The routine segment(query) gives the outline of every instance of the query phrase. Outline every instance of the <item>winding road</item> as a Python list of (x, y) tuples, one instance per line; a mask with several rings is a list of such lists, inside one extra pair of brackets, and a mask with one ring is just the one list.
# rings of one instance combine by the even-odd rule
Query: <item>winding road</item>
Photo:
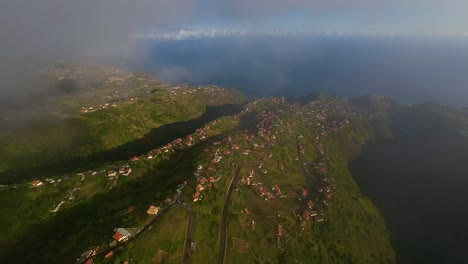
[(191, 263), (191, 257), (190, 259), (191, 249), (191, 242), (193, 241), (192, 236), (194, 218), (192, 208), (186, 205), (187, 204), (181, 203), (178, 199), (177, 204), (177, 205), (187, 211), (189, 217), (186, 229), (186, 232), (184, 244), (184, 249), (183, 253), (182, 262), (184, 264)]

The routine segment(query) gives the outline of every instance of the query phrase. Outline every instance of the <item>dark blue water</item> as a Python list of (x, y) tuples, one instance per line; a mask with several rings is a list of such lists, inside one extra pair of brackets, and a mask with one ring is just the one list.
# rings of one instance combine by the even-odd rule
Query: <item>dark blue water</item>
[(410, 103), (414, 102), (433, 101), (458, 106), (468, 106), (468, 38), (385, 38), (343, 37), (246, 37), (242, 38), (154, 42), (148, 43), (151, 53), (137, 69), (152, 73), (158, 78), (171, 83), (210, 84), (236, 88), (251, 96), (268, 96), (272, 95), (291, 96), (299, 96), (317, 92), (323, 92), (334, 95), (352, 97), (367, 94), (374, 94), (392, 96), (401, 101)]
[(441, 117), (433, 111), (429, 104), (398, 111), (392, 115), (394, 138), (368, 142), (363, 148), (361, 153), (350, 165), (353, 176), (366, 196), (370, 197), (383, 214), (398, 258), (398, 264), (437, 264), (468, 263), (467, 245), (468, 229), (468, 194), (467, 190), (468, 182), (467, 172), (468, 138), (457, 131), (458, 126), (447, 117)]

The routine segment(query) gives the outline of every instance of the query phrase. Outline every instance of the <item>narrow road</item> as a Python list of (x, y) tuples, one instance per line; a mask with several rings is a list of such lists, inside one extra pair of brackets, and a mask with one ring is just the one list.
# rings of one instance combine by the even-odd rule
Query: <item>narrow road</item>
[(227, 220), (228, 208), (231, 197), (233, 190), (234, 184), (233, 184), (237, 178), (240, 170), (240, 166), (237, 166), (236, 170), (232, 178), (227, 191), (224, 204), (221, 221), (220, 232), (220, 236), (219, 234), (220, 239), (219, 262), (219, 264), (223, 264), (226, 262), (227, 246), (228, 243), (227, 238)]
[(182, 264), (187, 264), (191, 263), (191, 257), (190, 259), (191, 251), (191, 243), (193, 240), (192, 236), (193, 237), (192, 233), (193, 229), (193, 218), (194, 220), (192, 208), (182, 203), (178, 200), (177, 205), (187, 211), (189, 217), (188, 222), (186, 229), (186, 232), (184, 244), (184, 248), (182, 260)]

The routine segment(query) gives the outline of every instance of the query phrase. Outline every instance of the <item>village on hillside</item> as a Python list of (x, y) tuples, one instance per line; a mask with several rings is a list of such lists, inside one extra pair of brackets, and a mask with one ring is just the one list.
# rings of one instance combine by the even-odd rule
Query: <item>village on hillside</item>
[[(211, 192), (214, 188), (223, 190), (232, 177), (232, 184), (237, 193), (247, 193), (247, 197), (238, 201), (244, 225), (252, 232), (256, 232), (262, 223), (262, 215), (257, 213), (260, 199), (266, 205), (280, 208), (294, 204), (294, 208), (289, 209), (290, 215), (295, 222), (296, 227), (285, 221), (285, 216), (276, 215), (276, 223), (271, 232), (278, 248), (283, 250), (292, 238), (289, 231), (293, 228), (304, 230), (328, 220), (327, 208), (332, 204), (337, 183), (336, 177), (330, 171), (324, 141), (328, 136), (341, 130), (357, 119), (375, 119), (375, 113), (367, 113), (343, 99), (321, 99), (305, 103), (291, 102), (283, 98), (267, 98), (253, 101), (247, 104), (241, 112), (232, 116), (212, 121), (185, 137), (175, 138), (170, 142), (141, 154), (96, 170), (89, 170), (61, 176), (34, 180), (29, 183), (30, 188), (43, 188), (48, 185), (58, 186), (73, 177), (79, 178), (78, 184), (72, 188), (50, 210), (50, 214), (57, 214), (62, 208), (72, 206), (76, 197), (84, 187), (88, 178), (103, 177), (108, 181), (107, 187), (109, 192), (116, 187), (122, 178), (131, 178), (135, 170), (139, 170), (143, 162), (156, 162), (162, 159), (169, 159), (178, 152), (202, 144), (202, 153), (206, 162), (197, 163), (193, 171), (193, 177), (181, 182), (174, 190), (173, 195), (147, 205), (147, 219), (143, 220), (141, 226), (115, 226), (114, 233), (109, 235), (106, 246), (89, 245), (89, 249), (82, 253), (76, 263), (92, 263), (94, 259), (101, 257), (110, 258), (123, 246), (139, 242), (135, 239), (151, 228), (157, 218), (163, 217), (168, 208), (180, 205), (196, 211), (198, 207), (209, 206), (205, 199), (205, 193)], [(217, 87), (205, 87), (201, 91), (188, 87), (174, 87), (169, 92), (170, 98), (176, 98), (181, 94), (200, 92), (205, 93), (220, 92)], [(211, 129), (221, 127), (225, 121), (244, 123), (242, 128), (219, 135), (212, 134)], [(225, 169), (235, 165), (240, 167), (240, 175), (234, 176)], [(84, 112), (113, 106), (107, 103), (94, 109), (87, 108)], [(192, 240), (192, 246), (186, 253), (188, 258), (196, 246)], [(129, 203), (127, 213), (131, 213), (136, 208)], [(290, 174), (295, 176), (288, 180)], [(15, 185), (11, 188), (23, 187)], [(304, 127), (310, 132), (305, 133)], [(292, 172), (289, 168), (295, 168)]]

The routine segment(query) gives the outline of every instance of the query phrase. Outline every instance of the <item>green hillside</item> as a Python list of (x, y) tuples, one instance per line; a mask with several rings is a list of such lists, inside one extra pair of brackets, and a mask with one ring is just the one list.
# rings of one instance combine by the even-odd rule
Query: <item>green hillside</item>
[[(176, 87), (162, 86), (139, 98), (122, 99), (113, 106), (83, 110), (66, 116), (31, 121), (22, 126), (10, 124), (0, 139), (2, 181), (9, 184), (0, 186), (0, 225), (4, 229), (0, 241), (0, 256), (11, 263), (82, 263), (91, 258), (96, 263), (120, 263), (127, 261), (138, 263), (315, 263), (395, 263), (395, 254), (382, 216), (370, 200), (361, 194), (348, 169), (348, 163), (358, 155), (363, 144), (375, 138), (391, 136), (388, 111), (395, 106), (385, 98), (372, 97), (349, 100), (322, 95), (291, 101), (281, 98), (265, 98), (246, 102), (246, 98), (237, 91), (214, 87)], [(123, 228), (131, 235), (118, 242), (111, 237), (117, 228)], [(151, 205), (159, 208), (158, 214), (147, 214)]]
[[(150, 94), (142, 98), (122, 101), (113, 106), (67, 118), (48, 117), (29, 121), (25, 124), (9, 124), (0, 138), (0, 182), (9, 182), (27, 177), (36, 177), (37, 173), (63, 172), (63, 167), (86, 167), (97, 161), (102, 162), (112, 160), (114, 156), (121, 159), (124, 150), (109, 152), (127, 143), (142, 139), (153, 131), (165, 125), (190, 121), (202, 117), (205, 122), (224, 114), (221, 111), (224, 105), (238, 105), (245, 102), (246, 98), (237, 91), (224, 89), (216, 87), (179, 87), (153, 90)], [(88, 156), (108, 150), (107, 156), (98, 158)], [(202, 124), (202, 122), (186, 128), (183, 132), (188, 133)], [(134, 148), (132, 152), (138, 154), (147, 150), (143, 146)], [(158, 136), (170, 141), (172, 135), (159, 134)], [(207, 108), (214, 110), (218, 110), (207, 113)]]

